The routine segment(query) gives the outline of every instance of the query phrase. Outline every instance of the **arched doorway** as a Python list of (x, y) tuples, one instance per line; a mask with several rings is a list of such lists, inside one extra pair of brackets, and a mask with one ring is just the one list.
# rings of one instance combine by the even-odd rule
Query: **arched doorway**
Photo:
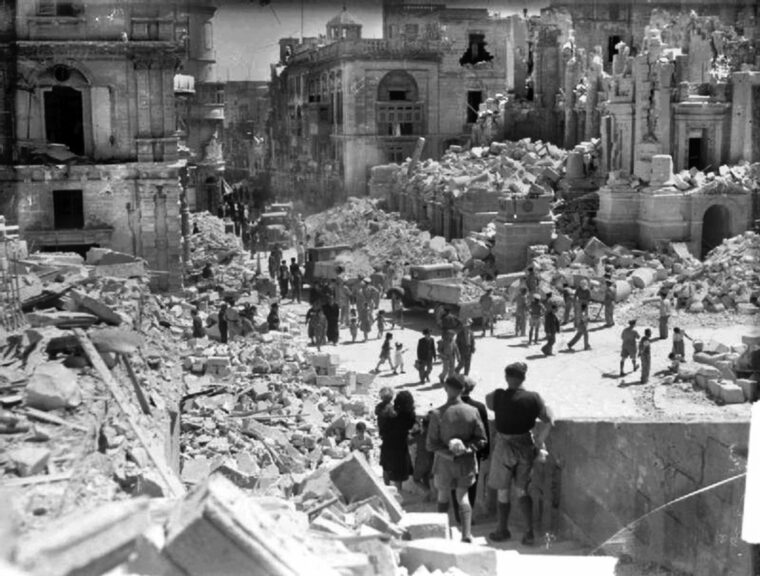
[(706, 210), (703, 217), (701, 258), (704, 258), (713, 249), (722, 243), (724, 239), (730, 237), (730, 211), (724, 206), (716, 204)]

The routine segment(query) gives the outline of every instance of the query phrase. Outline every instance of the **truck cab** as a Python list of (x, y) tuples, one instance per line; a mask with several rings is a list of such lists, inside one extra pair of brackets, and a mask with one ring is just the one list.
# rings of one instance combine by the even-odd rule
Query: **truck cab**
[(336, 278), (338, 274), (334, 260), (340, 254), (351, 250), (351, 247), (347, 245), (333, 245), (331, 246), (325, 246), (309, 248), (306, 251), (306, 257), (304, 281), (308, 284), (312, 284), (315, 279), (327, 279)]

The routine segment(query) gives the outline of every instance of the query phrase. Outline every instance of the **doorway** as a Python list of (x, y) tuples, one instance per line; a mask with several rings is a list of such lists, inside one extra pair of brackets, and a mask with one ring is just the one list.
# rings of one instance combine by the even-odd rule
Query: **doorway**
[(483, 100), (483, 95), (482, 91), (467, 91), (467, 122), (468, 124), (477, 122), (479, 107)]
[(730, 227), (730, 212), (725, 206), (719, 205), (714, 205), (707, 209), (703, 216), (702, 237), (701, 258), (704, 259), (710, 251), (721, 244), (724, 239), (731, 236)]
[(82, 94), (79, 90), (65, 86), (55, 86), (49, 91), (44, 93), (44, 106), (46, 133), (46, 138), (49, 143), (65, 144), (73, 154), (84, 155), (83, 107)]
[(702, 136), (695, 136), (688, 139), (688, 156), (687, 167), (688, 169), (695, 168), (698, 170), (703, 170), (707, 168), (706, 161), (707, 157), (706, 148), (706, 139)]

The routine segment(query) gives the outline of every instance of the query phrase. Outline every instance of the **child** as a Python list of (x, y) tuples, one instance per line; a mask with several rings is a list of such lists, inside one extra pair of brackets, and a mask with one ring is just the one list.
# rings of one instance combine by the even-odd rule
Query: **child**
[(352, 342), (356, 342), (356, 340), (358, 333), (358, 316), (356, 308), (351, 307), (349, 315), (349, 328), (352, 339)]
[(391, 347), (393, 335), (389, 331), (386, 335), (381, 348), (381, 351), (378, 363), (376, 367), (373, 371), (373, 373), (378, 373), (380, 370), (380, 366), (387, 362), (390, 366), (391, 369), (393, 369), (393, 364), (391, 360)]
[(685, 357), (685, 343), (684, 338), (688, 338), (689, 340), (693, 340), (687, 334), (678, 327), (673, 327), (672, 348), (672, 354), (675, 356), (680, 356), (682, 362)]
[(403, 375), (405, 373), (404, 366), (403, 353), (407, 351), (404, 349), (402, 343), (399, 342), (395, 344), (394, 361), (395, 366), (393, 370), (393, 374), (397, 374), (397, 371), (400, 367), (400, 371)]
[(667, 356), (671, 363), (669, 368), (669, 372), (673, 374), (678, 374), (679, 368), (680, 363), (683, 362), (683, 358), (679, 355), (673, 352), (672, 352)]
[(370, 455), (373, 445), (372, 440), (366, 434), (366, 425), (363, 421), (356, 422), (356, 434), (350, 441), (349, 446), (351, 451), (357, 451), (362, 453), (369, 462), (370, 459)]
[(378, 310), (376, 318), (376, 322), (378, 333), (377, 339), (381, 338), (385, 330), (385, 319), (383, 310)]
[(639, 347), (639, 355), (641, 363), (641, 383), (644, 384), (648, 382), (651, 363), (651, 339), (652, 333), (651, 329), (647, 328), (644, 333), (644, 337), (640, 340)]

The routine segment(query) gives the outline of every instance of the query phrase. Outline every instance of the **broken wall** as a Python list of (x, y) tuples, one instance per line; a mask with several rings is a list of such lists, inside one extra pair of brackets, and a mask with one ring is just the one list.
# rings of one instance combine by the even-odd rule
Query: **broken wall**
[[(663, 504), (745, 471), (749, 428), (748, 422), (649, 422), (559, 421), (550, 436), (549, 451), (558, 469), (559, 484), (554, 503), (545, 503), (558, 511), (561, 532), (596, 547), (615, 535), (620, 529)], [(604, 551), (627, 555), (642, 563), (650, 562), (697, 576), (736, 575), (749, 573), (749, 560), (746, 547), (740, 538), (744, 485), (742, 478), (673, 505), (641, 522), (631, 531), (617, 536)]]

